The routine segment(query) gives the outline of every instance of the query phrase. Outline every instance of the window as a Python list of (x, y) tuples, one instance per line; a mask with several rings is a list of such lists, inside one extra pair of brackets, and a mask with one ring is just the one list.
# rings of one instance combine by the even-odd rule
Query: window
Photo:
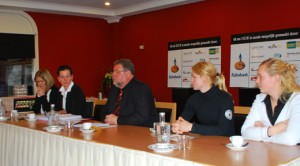
[(33, 60), (24, 58), (22, 59), (14, 59), (0, 60), (1, 67), (0, 68), (0, 97), (17, 95), (19, 94), (14, 94), (14, 87), (18, 87), (18, 85), (25, 85), (26, 89), (22, 89), (27, 91), (28, 96), (33, 94), (33, 86), (34, 86), (32, 74), (33, 72)]
[(13, 96), (14, 86), (19, 85), (26, 85), (27, 90), (29, 95), (33, 95), (33, 88), (35, 88), (33, 81), (33, 77), (35, 73), (39, 68), (38, 38), (38, 32), (37, 27), (33, 19), (26, 13), (22, 11), (10, 10), (4, 10), (0, 9), (0, 24), (6, 26), (0, 26), (0, 46), (1, 44), (0, 51), (0, 97), (7, 96)]

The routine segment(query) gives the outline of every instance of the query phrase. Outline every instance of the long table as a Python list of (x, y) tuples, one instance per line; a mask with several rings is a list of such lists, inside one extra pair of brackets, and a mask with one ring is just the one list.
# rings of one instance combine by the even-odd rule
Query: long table
[(233, 151), (227, 148), (225, 144), (229, 143), (228, 137), (193, 135), (196, 137), (191, 140), (191, 149), (187, 151), (182, 151), (177, 149), (169, 153), (157, 153), (148, 148), (148, 145), (155, 143), (155, 138), (148, 128), (133, 126), (120, 126), (109, 128), (99, 129), (90, 135), (81, 133), (76, 127), (73, 132), (62, 131), (57, 133), (49, 133), (42, 128), (48, 125), (43, 121), (30, 122), (21, 119), (19, 122), (0, 122), (0, 166), (86, 166), (94, 166), (98, 165), (119, 166), (178, 166), (182, 165), (186, 166), (199, 165), (228, 165), (232, 166), (239, 165), (251, 166), (256, 165), (299, 165), (300, 146), (290, 146), (268, 143), (249, 141), (249, 147), (242, 151)]

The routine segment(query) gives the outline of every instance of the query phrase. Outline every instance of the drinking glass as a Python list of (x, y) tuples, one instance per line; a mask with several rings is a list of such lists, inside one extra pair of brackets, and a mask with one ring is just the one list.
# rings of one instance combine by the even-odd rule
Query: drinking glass
[(178, 135), (177, 138), (179, 146), (179, 149), (184, 150), (184, 151), (190, 149), (190, 143), (191, 137), (187, 135)]

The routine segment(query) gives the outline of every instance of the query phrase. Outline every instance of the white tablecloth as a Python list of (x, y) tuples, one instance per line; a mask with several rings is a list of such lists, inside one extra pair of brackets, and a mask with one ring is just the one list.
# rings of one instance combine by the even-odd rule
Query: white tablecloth
[(189, 161), (173, 158), (157, 154), (149, 153), (142, 151), (129, 149), (107, 144), (103, 144), (74, 139), (58, 135), (36, 130), (3, 123), (0, 122), (0, 166), (178, 166), (183, 165), (185, 166), (194, 165), (194, 163)]

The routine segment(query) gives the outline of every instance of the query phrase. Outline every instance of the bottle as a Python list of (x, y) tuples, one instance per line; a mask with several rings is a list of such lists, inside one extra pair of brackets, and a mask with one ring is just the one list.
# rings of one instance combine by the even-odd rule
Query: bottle
[(159, 121), (161, 121), (157, 124), (156, 125), (156, 139), (157, 147), (160, 148), (167, 148), (169, 146), (170, 142), (171, 127), (170, 123), (165, 122), (165, 112), (160, 112), (159, 115)]
[(165, 123), (165, 112), (160, 112), (159, 115), (159, 122), (161, 123)]
[(48, 114), (48, 123), (49, 127), (58, 127), (58, 115), (55, 110), (55, 106), (56, 105), (52, 104), (50, 106), (50, 112)]
[(3, 103), (2, 99), (0, 99), (0, 117), (4, 117), (5, 115), (5, 107)]

